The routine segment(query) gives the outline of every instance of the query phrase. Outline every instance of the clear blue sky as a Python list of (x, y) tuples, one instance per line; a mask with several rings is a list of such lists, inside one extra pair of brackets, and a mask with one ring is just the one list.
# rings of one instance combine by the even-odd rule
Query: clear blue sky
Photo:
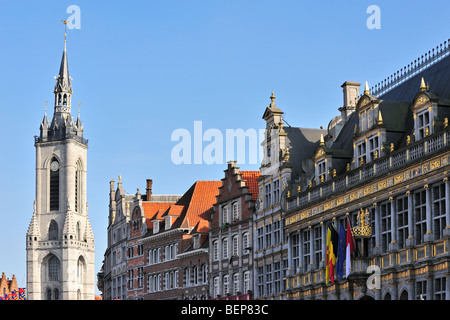
[[(63, 48), (64, 30), (61, 20), (70, 16), (65, 10), (73, 3), (81, 8), (81, 29), (68, 30), (67, 46), (70, 74), (73, 78), (73, 103), (82, 102), (81, 117), (89, 143), (88, 158), (88, 191), (89, 213), (96, 240), (96, 271), (100, 269), (106, 244), (109, 189), (109, 181), (121, 174), (127, 193), (135, 193), (137, 187), (145, 191), (145, 179), (153, 178), (153, 192), (157, 194), (182, 194), (197, 180), (221, 180), (226, 164), (202, 165), (174, 165), (171, 160), (171, 151), (175, 144), (170, 138), (175, 129), (184, 128), (192, 132), (194, 121), (202, 120), (204, 130), (215, 127), (224, 133), (226, 129), (240, 128), (257, 130), (265, 127), (261, 116), (269, 102), (270, 92), (275, 91), (277, 105), (285, 112), (285, 119), (293, 126), (317, 128), (327, 125), (342, 104), (341, 84), (348, 80), (373, 85), (450, 37), (450, 1), (386, 1), (382, 0), (322, 1), (211, 0), (195, 1), (0, 1), (0, 145), (2, 152), (0, 160), (0, 271), (10, 277), (15, 273), (20, 286), (26, 286), (26, 271), (25, 236), (32, 214), (35, 195), (35, 152), (33, 135), (39, 135), (39, 125), (44, 113), (44, 100), (48, 100), (48, 115), (52, 116), (54, 77), (58, 72)], [(374, 3), (381, 9), (381, 29), (369, 30), (365, 23), (370, 16), (365, 9)], [(258, 170), (260, 165), (241, 165), (241, 169)], [(71, 111), (76, 118), (76, 106)]]

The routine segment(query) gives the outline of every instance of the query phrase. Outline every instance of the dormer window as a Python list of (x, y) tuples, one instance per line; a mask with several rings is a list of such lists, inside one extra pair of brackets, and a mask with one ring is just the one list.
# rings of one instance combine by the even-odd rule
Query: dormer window
[(167, 230), (171, 228), (172, 224), (172, 218), (170, 216), (166, 216), (168, 217), (165, 217), (165, 230)]
[(431, 98), (433, 97), (432, 93), (427, 92), (424, 84), (424, 80), (422, 78), (421, 91), (415, 98), (413, 103), (412, 108), (414, 119), (414, 133), (416, 141), (422, 139), (427, 136), (433, 133), (433, 124), (435, 119), (437, 115), (437, 103)]
[(317, 183), (323, 182), (326, 180), (327, 168), (327, 163), (326, 159), (321, 159), (323, 160), (319, 160), (316, 164), (316, 176), (318, 180)]
[(160, 222), (157, 220), (153, 222), (153, 233), (158, 233), (159, 231), (159, 226)]
[(416, 139), (421, 139), (425, 137), (431, 133), (432, 125), (431, 127), (430, 114), (429, 110), (425, 110), (417, 114), (416, 121)]
[(375, 160), (380, 157), (381, 149), (381, 137), (378, 133), (372, 135), (365, 139), (355, 143), (355, 158), (357, 162), (356, 167), (360, 166), (367, 163)]

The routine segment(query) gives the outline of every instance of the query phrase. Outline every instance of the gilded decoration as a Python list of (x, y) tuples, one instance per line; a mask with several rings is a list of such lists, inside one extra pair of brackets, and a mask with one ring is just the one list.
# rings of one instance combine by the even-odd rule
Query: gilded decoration
[(429, 97), (423, 93), (416, 98), (412, 108), (414, 110), (419, 108), (429, 103), (430, 101)]
[(356, 226), (352, 228), (352, 232), (353, 236), (358, 237), (367, 237), (371, 236), (372, 232), (371, 231), (370, 220), (369, 216), (370, 214), (367, 208), (365, 211), (361, 209), (357, 216), (357, 226)]

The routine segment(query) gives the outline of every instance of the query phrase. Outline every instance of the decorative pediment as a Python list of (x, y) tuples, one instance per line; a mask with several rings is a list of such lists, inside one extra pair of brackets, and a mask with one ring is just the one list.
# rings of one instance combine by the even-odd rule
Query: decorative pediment
[(419, 93), (415, 98), (412, 106), (412, 110), (416, 110), (424, 106), (429, 104), (431, 101), (429, 96), (425, 93)]
[(313, 157), (314, 161), (317, 161), (318, 159), (323, 157), (326, 156), (326, 153), (322, 146), (319, 146), (316, 150), (316, 151)]

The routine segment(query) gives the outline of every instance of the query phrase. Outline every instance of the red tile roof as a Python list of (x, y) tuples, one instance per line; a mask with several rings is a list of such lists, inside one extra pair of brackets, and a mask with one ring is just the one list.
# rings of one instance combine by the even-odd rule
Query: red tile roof
[(240, 171), (241, 175), (242, 175), (242, 179), (246, 181), (245, 185), (248, 187), (249, 191), (252, 195), (252, 200), (256, 200), (258, 196), (259, 190), (258, 185), (258, 181), (257, 181), (260, 175), (260, 171)]
[(152, 220), (156, 218), (160, 218), (161, 215), (169, 208), (175, 203), (173, 202), (142, 202), (142, 205), (144, 210), (144, 214), (146, 218), (147, 225), (150, 229), (154, 226), (150, 220)]
[(187, 212), (186, 213), (185, 219), (188, 219), (188, 223), (190, 227), (194, 227), (199, 221), (203, 220), (208, 221), (210, 211), (216, 202), (216, 198), (219, 193), (219, 188), (223, 183), (220, 181), (197, 181), (193, 186), (194, 189), (192, 195)]
[(190, 188), (176, 203), (161, 203), (143, 202), (144, 209), (147, 220), (147, 224), (150, 229), (153, 225), (149, 220), (162, 219), (167, 216), (172, 216), (177, 217), (176, 221), (172, 224), (172, 229), (179, 228), (192, 228), (196, 226), (199, 232), (207, 232), (209, 227), (208, 223), (210, 211), (216, 202), (216, 197), (219, 193), (219, 188), (222, 184), (222, 181), (196, 181)]

